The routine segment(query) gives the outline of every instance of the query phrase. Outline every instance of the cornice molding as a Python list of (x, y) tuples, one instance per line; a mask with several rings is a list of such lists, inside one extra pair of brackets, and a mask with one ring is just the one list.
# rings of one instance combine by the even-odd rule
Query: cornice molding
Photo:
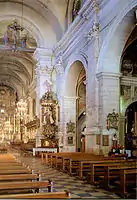
[[(55, 53), (58, 57), (58, 53), (59, 55), (61, 51), (66, 53), (67, 52), (69, 51), (70, 53), (70, 49), (73, 49), (73, 47), (77, 48), (80, 42), (82, 41), (81, 38), (83, 38), (83, 33), (85, 36), (85, 33), (89, 31), (89, 30), (92, 26), (94, 20), (95, 10), (94, 8), (97, 6), (96, 1), (87, 0), (79, 12), (77, 17), (75, 19), (73, 23), (72, 23), (63, 37), (58, 43), (54, 50)], [(86, 44), (86, 39), (85, 42)]]
[(137, 77), (133, 77), (123, 76), (121, 78), (121, 83), (127, 83), (125, 82), (130, 83), (137, 83)]

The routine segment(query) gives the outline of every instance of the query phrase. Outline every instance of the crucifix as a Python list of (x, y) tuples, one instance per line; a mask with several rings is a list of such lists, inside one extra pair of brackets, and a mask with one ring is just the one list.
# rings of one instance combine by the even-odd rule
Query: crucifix
[(14, 42), (13, 47), (15, 50), (17, 46), (17, 33), (18, 31), (22, 31), (25, 29), (19, 25), (18, 25), (16, 21), (13, 21), (15, 22), (7, 27), (13, 31)]

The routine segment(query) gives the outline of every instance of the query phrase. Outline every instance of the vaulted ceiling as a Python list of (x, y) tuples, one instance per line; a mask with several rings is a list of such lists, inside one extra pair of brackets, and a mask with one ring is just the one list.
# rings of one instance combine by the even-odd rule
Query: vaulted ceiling
[[(59, 41), (64, 33), (65, 29), (65, 21), (67, 6), (72, 0), (0, 0), (0, 45), (3, 45), (4, 34), (6, 30), (8, 25), (11, 24), (16, 19), (17, 23), (23, 26), (27, 34), (28, 38), (28, 46), (47, 48), (53, 48), (57, 41)], [(14, 88), (18, 93), (20, 97), (22, 89), (26, 93), (29, 85), (33, 79), (34, 73), (35, 63), (32, 56), (30, 53), (6, 51), (0, 50), (0, 85), (4, 84)]]

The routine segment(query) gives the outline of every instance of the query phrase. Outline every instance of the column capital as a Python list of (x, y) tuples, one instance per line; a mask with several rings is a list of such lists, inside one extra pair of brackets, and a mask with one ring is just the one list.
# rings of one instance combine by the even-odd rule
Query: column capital
[(35, 66), (37, 66), (36, 71), (37, 71), (41, 74), (39, 75), (44, 75), (51, 74), (51, 73), (53, 70), (53, 66), (49, 65), (46, 65), (46, 63), (39, 63)]
[(47, 49), (37, 48), (34, 53), (33, 56), (33, 57), (37, 62), (36, 66), (38, 67), (36, 68), (40, 68), (39, 69), (44, 67), (46, 66), (50, 67), (48, 66), (52, 66), (53, 69), (53, 63), (52, 63), (54, 58), (53, 51), (52, 49)]
[(36, 48), (36, 49), (33, 55), (34, 59), (39, 60), (39, 58), (42, 58), (46, 56), (47, 57), (49, 57), (53, 56), (53, 50), (50, 48)]

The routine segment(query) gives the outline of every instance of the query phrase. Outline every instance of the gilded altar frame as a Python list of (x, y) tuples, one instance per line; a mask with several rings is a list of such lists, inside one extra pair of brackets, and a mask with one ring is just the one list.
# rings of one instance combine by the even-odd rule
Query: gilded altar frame
[(107, 117), (107, 130), (114, 129), (118, 130), (118, 125), (119, 117), (118, 113), (115, 113), (113, 109), (113, 112), (108, 114)]

